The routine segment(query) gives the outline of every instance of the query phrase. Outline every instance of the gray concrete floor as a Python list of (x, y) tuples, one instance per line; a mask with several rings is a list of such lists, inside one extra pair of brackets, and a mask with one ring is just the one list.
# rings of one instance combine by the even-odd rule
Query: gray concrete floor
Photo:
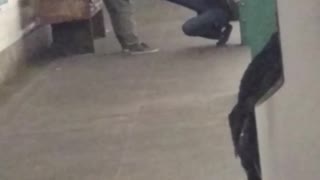
[[(159, 1), (141, 1), (147, 7), (147, 11), (139, 11), (137, 15), (140, 33), (145, 40), (162, 49), (159, 53), (140, 56), (126, 56), (119, 53), (118, 45), (112, 35), (102, 42), (98, 42), (100, 51), (96, 54), (77, 56), (56, 60), (48, 65), (30, 67), (29, 77), (24, 79), (24, 84), (20, 81), (1, 89), (8, 95), (0, 104), (0, 180), (236, 180), (243, 180), (244, 176), (239, 163), (234, 157), (227, 122), (227, 116), (234, 102), (240, 78), (249, 60), (249, 55), (246, 49), (234, 45), (224, 48), (215, 48), (214, 42), (197, 38), (188, 38), (181, 33), (180, 26), (191, 13)], [(235, 33), (230, 41), (233, 45), (239, 42), (239, 34)]]

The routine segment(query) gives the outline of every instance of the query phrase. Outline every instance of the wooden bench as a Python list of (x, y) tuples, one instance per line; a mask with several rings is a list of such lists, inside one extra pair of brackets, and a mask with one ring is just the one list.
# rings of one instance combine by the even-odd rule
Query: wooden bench
[(52, 24), (53, 46), (60, 48), (64, 48), (64, 50), (73, 53), (87, 53), (94, 52), (94, 39), (105, 37), (105, 29), (103, 11), (103, 0), (40, 0), (38, 6), (39, 17), (42, 24)]

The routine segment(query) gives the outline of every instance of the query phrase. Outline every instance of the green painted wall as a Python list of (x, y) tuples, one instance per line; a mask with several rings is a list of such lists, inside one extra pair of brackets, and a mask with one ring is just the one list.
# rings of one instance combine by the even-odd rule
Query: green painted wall
[(248, 46), (251, 48), (253, 56), (260, 52), (266, 43), (269, 38), (271, 34), (277, 30), (276, 5), (276, 0), (242, 0), (239, 4), (240, 8), (240, 21), (242, 41), (243, 44)]

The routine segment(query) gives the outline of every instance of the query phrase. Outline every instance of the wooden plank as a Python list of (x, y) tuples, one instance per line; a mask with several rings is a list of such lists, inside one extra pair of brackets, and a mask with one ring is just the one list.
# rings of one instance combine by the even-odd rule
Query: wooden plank
[(48, 24), (52, 24), (66, 22), (81, 20), (88, 19), (95, 15), (98, 11), (102, 9), (102, 4), (103, 6), (102, 0), (58, 0), (60, 1), (54, 0), (40, 0), (39, 3), (38, 12), (42, 23)]

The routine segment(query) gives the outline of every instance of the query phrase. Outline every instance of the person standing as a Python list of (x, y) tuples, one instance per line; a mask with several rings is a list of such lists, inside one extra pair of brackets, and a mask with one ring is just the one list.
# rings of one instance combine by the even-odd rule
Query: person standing
[(133, 9), (131, 0), (104, 0), (105, 5), (108, 12), (110, 16), (111, 22), (117, 39), (121, 46), (123, 50), (123, 52), (135, 55), (136, 54), (141, 54), (157, 52), (159, 50), (155, 48), (152, 48), (145, 43), (140, 41), (140, 40), (135, 31), (135, 23), (133, 17)]

